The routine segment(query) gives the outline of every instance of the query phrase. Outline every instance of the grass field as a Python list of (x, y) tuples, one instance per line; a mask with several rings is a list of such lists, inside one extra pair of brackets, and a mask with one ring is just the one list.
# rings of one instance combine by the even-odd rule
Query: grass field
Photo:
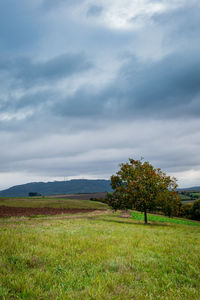
[[(192, 221), (192, 220), (173, 218), (167, 218), (169, 217), (159, 215), (151, 214), (148, 213), (148, 221), (150, 222), (165, 223), (181, 224), (185, 225), (200, 226), (200, 222)], [(144, 214), (139, 212), (132, 212), (131, 214), (133, 219), (138, 220), (144, 220)]]
[(44, 207), (63, 208), (69, 208), (90, 209), (106, 209), (109, 207), (105, 204), (100, 202), (91, 201), (89, 200), (85, 200), (65, 199), (66, 198), (61, 199), (47, 198), (48, 197), (42, 198), (12, 198), (6, 198), (0, 197), (0, 206), (5, 205), (5, 206), (20, 207), (29, 207), (40, 208)]
[(179, 197), (183, 200), (191, 200), (191, 197), (187, 195), (185, 195), (179, 194)]
[(144, 225), (141, 221), (121, 218), (115, 214), (69, 219), (65, 217), (58, 218), (54, 217), (31, 219), (0, 219), (0, 299), (100, 299), (128, 299), (164, 299), (200, 299), (200, 227), (177, 224), (156, 224)]
[(193, 196), (199, 196), (200, 199), (200, 193), (192, 193)]

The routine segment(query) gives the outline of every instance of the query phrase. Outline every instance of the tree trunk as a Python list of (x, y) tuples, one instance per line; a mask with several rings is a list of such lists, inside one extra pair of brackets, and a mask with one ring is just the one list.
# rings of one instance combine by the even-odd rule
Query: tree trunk
[(144, 219), (146, 225), (147, 223), (147, 211), (145, 206), (144, 211)]

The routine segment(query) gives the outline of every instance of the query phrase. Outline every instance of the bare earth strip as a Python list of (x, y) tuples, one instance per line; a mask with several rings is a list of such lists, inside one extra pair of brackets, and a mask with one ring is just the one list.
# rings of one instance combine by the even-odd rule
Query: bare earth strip
[(90, 200), (92, 198), (101, 199), (105, 199), (107, 193), (105, 192), (102, 192), (98, 193), (86, 193), (74, 194), (70, 194), (56, 195), (44, 196), (47, 198), (60, 199), (60, 198), (64, 199), (68, 199), (83, 200)]
[(95, 209), (76, 209), (52, 208), (46, 207), (42, 208), (22, 207), (16, 207), (0, 206), (0, 218), (5, 217), (23, 216), (27, 216), (46, 215), (50, 215), (69, 214), (90, 213), (96, 211)]

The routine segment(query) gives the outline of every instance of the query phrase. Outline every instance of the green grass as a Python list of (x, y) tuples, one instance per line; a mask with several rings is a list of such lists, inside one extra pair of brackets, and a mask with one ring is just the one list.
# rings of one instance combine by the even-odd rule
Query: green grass
[(195, 196), (199, 196), (200, 199), (200, 193), (191, 193), (191, 195)]
[(187, 195), (178, 194), (180, 195), (178, 196), (182, 199), (180, 200), (191, 200), (191, 197)]
[(5, 206), (22, 207), (35, 207), (40, 208), (44, 207), (63, 208), (67, 208), (93, 209), (107, 209), (108, 207), (106, 204), (99, 202), (87, 200), (83, 200), (65, 199), (60, 199), (48, 198), (44, 197), (46, 198), (0, 198), (0, 206), (5, 205)]
[(82, 300), (93, 299), (97, 300), (104, 299), (128, 300), (133, 299), (160, 299), (167, 300), (200, 299), (200, 228), (196, 226), (191, 226), (176, 224), (152, 224), (145, 226), (142, 222), (131, 219), (124, 219), (115, 214), (106, 216), (86, 217), (79, 219), (71, 219), (50, 217), (46, 219), (30, 219), (14, 221), (7, 219), (0, 219), (0, 299), (78, 299)]
[[(174, 218), (169, 218), (165, 216), (151, 214), (147, 214), (148, 221), (151, 222), (171, 223), (176, 224), (191, 225), (196, 226), (200, 226), (200, 222), (190, 220)], [(131, 214), (133, 219), (138, 220), (144, 220), (144, 213), (138, 212), (132, 212)]]

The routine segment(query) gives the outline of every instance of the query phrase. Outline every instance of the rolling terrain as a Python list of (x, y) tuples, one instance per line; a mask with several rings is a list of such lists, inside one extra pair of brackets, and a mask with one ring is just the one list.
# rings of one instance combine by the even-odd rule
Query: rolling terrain
[(200, 222), (186, 220), (148, 214), (149, 224), (144, 226), (143, 214), (134, 211), (131, 215), (126, 212), (113, 213), (105, 203), (83, 199), (70, 199), (50, 196), (50, 197), (0, 198), (0, 210), (8, 215), (0, 215), (0, 299), (84, 299), (98, 300), (109, 299), (124, 300), (163, 299), (176, 300), (189, 299), (200, 299)]
[(48, 215), (71, 214), (75, 214), (95, 211), (98, 210), (105, 210), (109, 208), (105, 203), (83, 199), (79, 199), (59, 198), (38, 197), (30, 198), (8, 198), (0, 198), (0, 217), (25, 216)]
[(187, 225), (152, 222), (148, 225), (144, 225), (142, 221), (124, 217), (116, 214), (102, 212), (101, 214), (85, 213), (81, 217), (59, 216), (51, 216), (32, 218), (0, 218), (0, 266), (0, 299), (92, 299), (99, 300), (108, 299), (125, 300), (162, 299), (175, 300), (200, 299), (200, 227)]
[(94, 180), (78, 179), (76, 180), (63, 181), (45, 182), (36, 182), (30, 183), (14, 186), (6, 190), (0, 191), (0, 197), (25, 197), (29, 195), (29, 193), (38, 193), (44, 196), (47, 195), (71, 194), (78, 193), (90, 193), (109, 192), (112, 190), (110, 186), (110, 180)]

